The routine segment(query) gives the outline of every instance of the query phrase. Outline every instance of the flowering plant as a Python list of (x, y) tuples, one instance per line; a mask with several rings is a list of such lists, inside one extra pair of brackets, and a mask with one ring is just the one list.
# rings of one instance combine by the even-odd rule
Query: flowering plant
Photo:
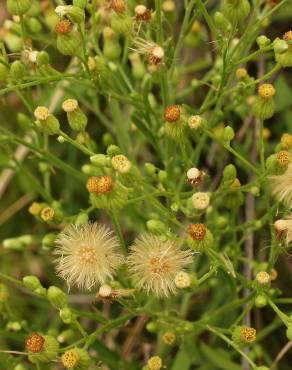
[(292, 61), (291, 0), (223, 0), (219, 1), (187, 0), (74, 0), (69, 4), (61, 0), (6, 0), (5, 20), (0, 30), (0, 94), (1, 98), (0, 157), (1, 236), (0, 307), (1, 318), (0, 369), (24, 370), (29, 369), (192, 370), (249, 370), (291, 370), (292, 328), (289, 249), (292, 241), (292, 147), (290, 86)]

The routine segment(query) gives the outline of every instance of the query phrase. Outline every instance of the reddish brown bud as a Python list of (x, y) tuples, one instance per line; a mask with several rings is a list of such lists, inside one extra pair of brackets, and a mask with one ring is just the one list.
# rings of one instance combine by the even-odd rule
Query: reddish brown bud
[(207, 232), (207, 230), (204, 224), (190, 224), (188, 227), (188, 234), (195, 240), (196, 240), (200, 241), (204, 239)]
[(73, 25), (68, 19), (64, 19), (62, 20), (61, 20), (56, 24), (55, 29), (56, 33), (62, 34), (66, 34), (71, 32), (73, 27)]
[(29, 352), (36, 353), (40, 352), (43, 348), (45, 340), (42, 336), (35, 332), (32, 332), (27, 338), (25, 344), (26, 342), (26, 347)]
[(171, 105), (167, 107), (166, 108), (164, 112), (164, 119), (168, 122), (176, 122), (180, 119), (181, 111), (181, 107), (178, 105)]

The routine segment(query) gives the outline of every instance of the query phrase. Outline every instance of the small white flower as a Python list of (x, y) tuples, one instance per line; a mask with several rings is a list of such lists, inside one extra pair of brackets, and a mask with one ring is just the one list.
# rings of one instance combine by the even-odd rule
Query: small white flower
[(131, 163), (126, 156), (125, 156), (121, 154), (119, 155), (117, 155), (112, 158), (111, 162), (114, 169), (123, 174), (125, 174), (129, 172), (131, 168)]
[(108, 284), (104, 284), (100, 286), (99, 291), (98, 293), (100, 297), (105, 298), (107, 298), (111, 296), (112, 292), (112, 288)]
[(203, 118), (201, 116), (197, 115), (193, 115), (191, 116), (190, 116), (188, 120), (188, 124), (190, 128), (196, 130), (201, 127), (203, 120)]
[(55, 8), (55, 13), (60, 17), (64, 17), (66, 14), (66, 6), (62, 5), (60, 5)]
[(30, 51), (28, 54), (28, 60), (32, 63), (36, 63), (38, 52), (39, 51)]
[(210, 201), (209, 195), (206, 193), (202, 192), (198, 192), (194, 194), (193, 195), (191, 199), (194, 207), (194, 208), (198, 210), (202, 210), (206, 209), (209, 205)]
[(113, 235), (112, 231), (105, 226), (95, 223), (78, 226), (73, 224), (66, 227), (59, 235), (56, 240), (56, 248), (54, 252), (58, 257), (56, 260), (56, 269), (58, 273), (66, 282), (69, 287), (73, 286), (77, 286), (78, 288), (90, 290), (98, 284), (104, 284), (108, 279), (112, 279), (114, 273), (123, 261), (123, 258), (118, 249), (119, 244), (117, 238)]
[(270, 283), (271, 279), (270, 274), (264, 271), (260, 271), (262, 272), (257, 273), (256, 277), (256, 281), (260, 284), (262, 285), (266, 285), (266, 284)]
[(175, 284), (177, 288), (181, 289), (188, 288), (190, 286), (191, 282), (190, 276), (187, 272), (183, 271), (179, 271), (175, 277)]
[(187, 177), (188, 179), (193, 181), (194, 180), (195, 180), (199, 178), (201, 173), (197, 168), (190, 168), (187, 172)]
[(144, 234), (135, 240), (134, 244), (131, 248), (130, 254), (128, 258), (128, 264), (130, 272), (135, 280), (138, 288), (144, 290), (148, 293), (153, 293), (158, 296), (167, 296), (171, 293), (175, 293), (176, 289), (175, 280), (177, 273), (181, 271), (184, 267), (192, 262), (192, 252), (181, 250), (177, 243), (171, 240), (163, 241), (157, 236), (150, 234)]

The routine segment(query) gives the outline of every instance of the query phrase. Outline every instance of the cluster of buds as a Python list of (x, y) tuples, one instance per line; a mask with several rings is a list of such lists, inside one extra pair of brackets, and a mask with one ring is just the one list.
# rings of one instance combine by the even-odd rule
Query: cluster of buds
[(59, 202), (55, 202), (51, 205), (44, 203), (33, 202), (28, 209), (29, 213), (36, 217), (36, 218), (49, 224), (59, 224), (63, 221), (64, 215), (61, 209)]

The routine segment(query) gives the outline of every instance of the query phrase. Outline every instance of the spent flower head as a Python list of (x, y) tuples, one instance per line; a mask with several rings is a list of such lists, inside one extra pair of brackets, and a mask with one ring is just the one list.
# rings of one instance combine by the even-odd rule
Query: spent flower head
[(113, 278), (114, 273), (124, 260), (119, 250), (119, 244), (117, 238), (113, 235), (112, 231), (105, 226), (95, 223), (77, 226), (72, 224), (67, 226), (58, 236), (56, 240), (56, 248), (54, 253), (57, 257), (55, 261), (58, 274), (64, 279), (69, 287), (76, 286), (81, 289), (92, 290), (97, 284), (103, 284), (107, 281)]
[(167, 296), (171, 293), (175, 293), (176, 289), (175, 280), (176, 274), (192, 262), (192, 254), (190, 251), (182, 250), (175, 241), (169, 240), (163, 241), (157, 236), (150, 234), (144, 234), (136, 239), (130, 250), (130, 254), (128, 258), (128, 263), (129, 269), (135, 281), (136, 286), (140, 289), (144, 290), (148, 293), (153, 293), (158, 296)]

